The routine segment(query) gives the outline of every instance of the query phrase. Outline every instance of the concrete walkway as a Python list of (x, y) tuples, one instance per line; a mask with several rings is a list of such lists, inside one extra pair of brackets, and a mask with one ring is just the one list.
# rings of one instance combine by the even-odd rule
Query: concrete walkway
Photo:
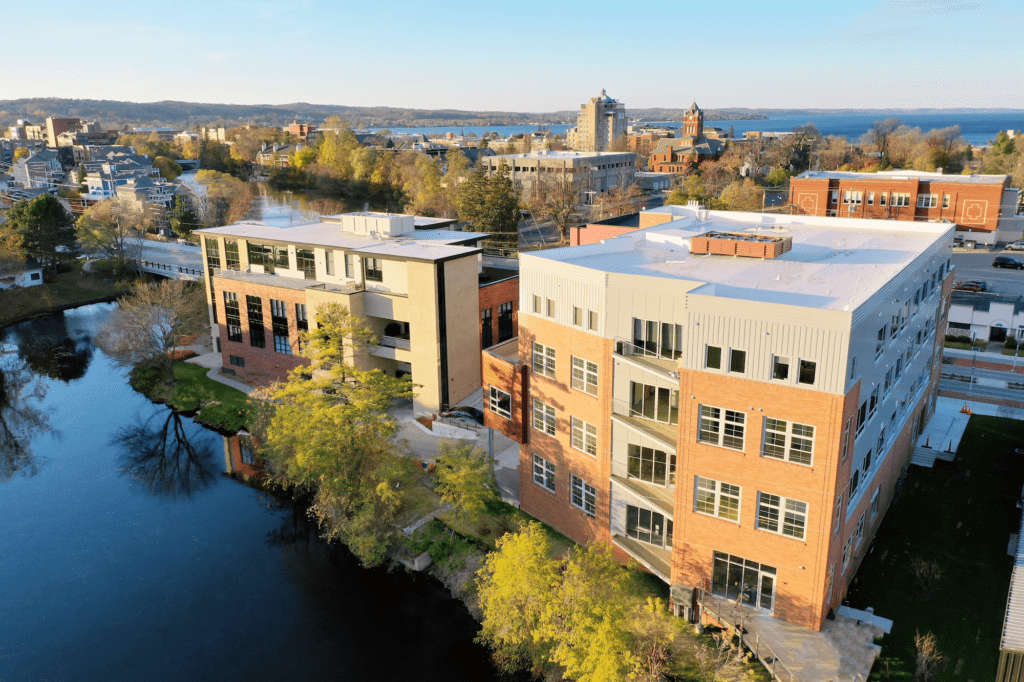
[(937, 397), (935, 411), (918, 438), (912, 459), (912, 463), (931, 468), (937, 458), (952, 462), (971, 415), (961, 412), (966, 404), (973, 414), (999, 416), (1000, 406), (986, 403), (967, 401), (955, 398)]

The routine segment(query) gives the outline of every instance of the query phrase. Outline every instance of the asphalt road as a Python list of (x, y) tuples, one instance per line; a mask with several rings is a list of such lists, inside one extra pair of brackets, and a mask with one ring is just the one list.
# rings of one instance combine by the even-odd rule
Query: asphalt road
[(1014, 251), (987, 251), (975, 252), (958, 250), (952, 255), (952, 260), (955, 267), (954, 276), (955, 281), (970, 280), (981, 280), (987, 283), (989, 292), (1014, 295), (1024, 295), (1024, 270), (1014, 270), (992, 267), (992, 263), (996, 256), (1003, 255), (1013, 257), (1024, 262), (1024, 252)]

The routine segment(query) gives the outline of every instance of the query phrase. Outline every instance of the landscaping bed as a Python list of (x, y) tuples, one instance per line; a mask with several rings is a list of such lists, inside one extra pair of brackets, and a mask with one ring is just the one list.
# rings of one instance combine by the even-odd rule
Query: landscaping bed
[[(1010, 535), (1019, 531), (1022, 511), (1016, 507), (1024, 480), (1024, 458), (1013, 451), (1024, 442), (1024, 422), (993, 416), (973, 415), (952, 462), (936, 461), (934, 468), (911, 467), (902, 492), (888, 512), (848, 594), (847, 603), (855, 608), (873, 607), (878, 615), (894, 620), (893, 632), (882, 640), (883, 650), (872, 671), (871, 680), (912, 680), (915, 669), (915, 632), (936, 634), (939, 650), (947, 658), (938, 675), (937, 681), (985, 680), (994, 678), (1013, 559), (1006, 554)], [(934, 562), (942, 574), (929, 592), (912, 569), (914, 560)]]

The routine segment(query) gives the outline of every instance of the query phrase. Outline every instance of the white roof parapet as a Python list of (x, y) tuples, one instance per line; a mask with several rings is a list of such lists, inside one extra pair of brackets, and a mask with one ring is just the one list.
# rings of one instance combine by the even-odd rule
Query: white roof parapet
[(1001, 650), (1007, 650), (1024, 652), (1024, 514), (1022, 514), (1022, 520), (1011, 577), (1000, 647)]

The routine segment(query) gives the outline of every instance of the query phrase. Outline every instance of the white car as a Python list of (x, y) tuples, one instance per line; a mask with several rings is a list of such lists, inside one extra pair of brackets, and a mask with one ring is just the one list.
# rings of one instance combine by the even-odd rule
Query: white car
[(1014, 242), (1010, 243), (1005, 246), (1005, 250), (1018, 251), (1024, 251), (1024, 240), (1019, 240)]

